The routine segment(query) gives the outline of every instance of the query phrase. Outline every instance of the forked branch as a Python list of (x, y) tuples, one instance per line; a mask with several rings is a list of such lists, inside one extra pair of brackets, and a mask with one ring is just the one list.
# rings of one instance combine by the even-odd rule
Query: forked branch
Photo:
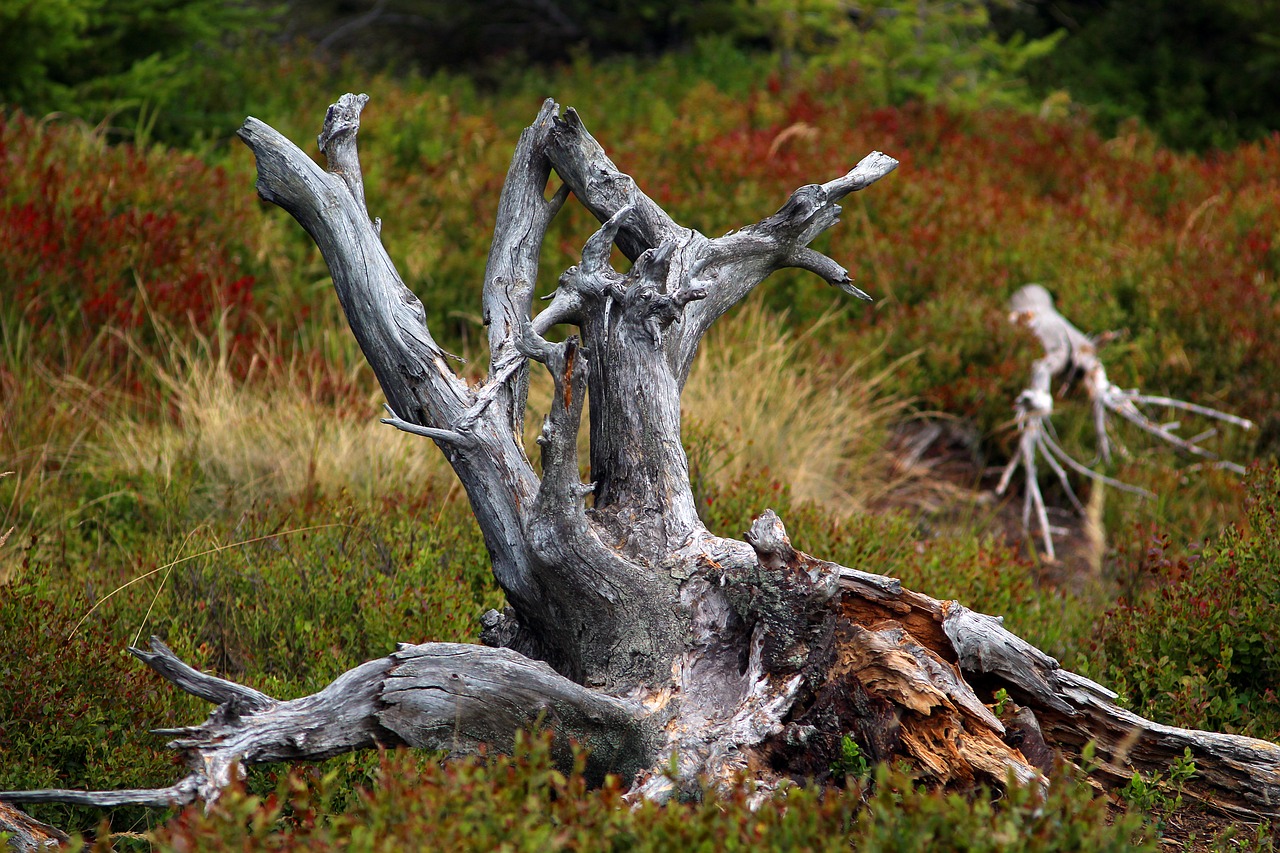
[(573, 110), (569, 110), (553, 131), (548, 152), (555, 169), (585, 206), (604, 223), (627, 206), (635, 210), (618, 234), (617, 244), (633, 262), (645, 251), (669, 242), (674, 247), (668, 281), (671, 289), (695, 276), (705, 283), (705, 295), (684, 313), (680, 333), (666, 342), (669, 365), (683, 386), (699, 343), (713, 323), (773, 272), (789, 266), (809, 270), (843, 291), (867, 300), (868, 296), (853, 285), (847, 270), (829, 257), (807, 247), (812, 240), (839, 220), (841, 199), (878, 181), (898, 167), (897, 159), (873, 151), (845, 175), (825, 183), (799, 187), (774, 215), (719, 238), (709, 239), (694, 229), (679, 225), (610, 160)]
[(584, 688), (547, 667), (509, 650), (449, 643), (402, 645), (394, 654), (351, 669), (317, 694), (283, 702), (249, 688), (200, 672), (183, 662), (162, 642), (153, 636), (149, 651), (130, 648), (131, 652), (180, 689), (218, 705), (204, 724), (156, 732), (176, 737), (168, 745), (182, 753), (191, 772), (180, 781), (166, 788), (105, 791), (48, 790), (0, 792), (0, 800), (11, 803), (55, 802), (104, 807), (131, 805), (163, 807), (201, 801), (212, 805), (227, 786), (244, 775), (244, 765), (288, 761), (315, 761), (359, 749), (405, 745), (457, 755), (474, 754), (482, 744), (509, 751), (515, 731), (540, 724), (557, 733), (556, 761), (566, 768), (572, 766), (572, 742), (590, 746), (588, 774), (598, 782), (609, 772), (631, 775), (649, 764), (654, 748), (637, 706)]

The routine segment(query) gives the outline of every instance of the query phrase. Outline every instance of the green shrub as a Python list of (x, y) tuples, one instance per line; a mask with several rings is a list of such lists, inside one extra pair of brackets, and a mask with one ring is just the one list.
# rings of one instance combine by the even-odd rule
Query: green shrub
[[(180, 540), (166, 530), (172, 518), (138, 520), (106, 500), (19, 544), (21, 559), (8, 582), (0, 581), (0, 724), (0, 790), (49, 787), (103, 789), (169, 785), (182, 773), (162, 740), (147, 734), (151, 728), (197, 724), (210, 708), (166, 683), (124, 650), (159, 634), (191, 665), (237, 679), (282, 699), (311, 694), (353, 666), (394, 651), (396, 641), (473, 641), (482, 611), (501, 604), (478, 530), (466, 502), (427, 492), (358, 505), (343, 496), (213, 515)], [(99, 810), (43, 805), (35, 814), (65, 829), (89, 830), (97, 824)], [(164, 817), (141, 809), (123, 809), (112, 818), (117, 829)], [(134, 506), (157, 507), (148, 483), (138, 482), (128, 491)]]
[(1166, 773), (1156, 772), (1145, 778), (1140, 773), (1134, 773), (1127, 785), (1117, 791), (1117, 795), (1132, 808), (1143, 813), (1159, 813), (1163, 815), (1176, 811), (1184, 805), (1182, 795), (1185, 785), (1198, 773), (1189, 747), (1184, 750), (1184, 755), (1175, 759)]
[[(312, 850), (379, 850), (423, 847), (455, 851), (522, 851), (813, 850), (920, 851), (938, 849), (963, 851), (1154, 850), (1150, 835), (1133, 815), (1109, 821), (1105, 800), (1094, 800), (1087, 785), (1061, 774), (1044, 800), (1032, 789), (1014, 787), (997, 803), (982, 795), (975, 801), (928, 791), (881, 766), (864, 804), (857, 789), (824, 791), (793, 786), (752, 809), (750, 788), (743, 786), (726, 793), (707, 792), (701, 802), (630, 807), (620, 799), (625, 786), (614, 776), (599, 790), (587, 790), (581, 764), (567, 775), (553, 768), (547, 736), (521, 736), (513, 757), (429, 764), (406, 752), (385, 753), (370, 786), (345, 797), (339, 773), (302, 769), (281, 776), (275, 790), (258, 796), (230, 790), (209, 815), (194, 805), (151, 835), (159, 850), (207, 850), (305, 847)], [(346, 812), (333, 808), (341, 795)]]
[(918, 2), (914, 0), (875, 0), (860, 7), (854, 34), (846, 40), (838, 55), (846, 56), (863, 68), (865, 77), (879, 102), (900, 105), (910, 100), (969, 107), (989, 107), (997, 104), (1027, 108), (1033, 99), (1022, 74), (1027, 64), (1050, 54), (1062, 35), (1055, 33), (1029, 40), (1021, 32), (1002, 40), (991, 27), (990, 10), (994, 4), (967, 0), (963, 2)]
[(257, 28), (269, 26), (270, 16), (255, 4), (209, 0), (53, 0), (49, 2), (11, 2), (0, 6), (0, 51), (7, 59), (0, 71), (0, 103), (37, 115), (60, 111), (96, 124), (104, 121), (132, 136), (187, 140), (209, 133), (225, 134), (230, 116), (219, 107), (242, 108), (233, 94), (227, 104), (228, 92), (237, 93), (236, 79), (242, 75), (224, 47), (228, 40), (249, 40)]
[(1251, 3), (1193, 0), (1171, 3), (1147, 1), (1068, 0), (1051, 4), (1023, 3), (997, 6), (999, 30), (1037, 35), (1061, 28), (1066, 37), (1051, 56), (1029, 68), (1029, 74), (1042, 90), (1065, 88), (1091, 108), (1105, 132), (1112, 133), (1124, 122), (1139, 116), (1171, 146), (1190, 149), (1229, 148), (1244, 140), (1263, 139), (1280, 127), (1280, 111), (1270, 93), (1280, 87), (1280, 54), (1276, 53), (1280, 29), (1280, 5), (1272, 0)]
[[(0, 790), (47, 788), (110, 789), (170, 785), (174, 780), (173, 758), (160, 739), (146, 734), (149, 728), (173, 727), (195, 722), (204, 711), (198, 701), (172, 690), (127, 653), (110, 626), (88, 625), (72, 636), (78, 614), (34, 595), (0, 585), (0, 636), (4, 637), (0, 665)], [(60, 805), (31, 806), (32, 815), (65, 829), (88, 829), (98, 824), (102, 810)], [(109, 811), (117, 826), (145, 826), (165, 815), (140, 808), (125, 808)]]
[(1201, 554), (1182, 558), (1170, 554), (1167, 539), (1153, 538), (1141, 567), (1155, 590), (1108, 613), (1100, 628), (1094, 676), (1125, 695), (1140, 713), (1174, 725), (1239, 733), (1269, 739), (1280, 738), (1280, 700), (1275, 689), (1280, 682), (1280, 468), (1254, 468), (1249, 476), (1248, 526), (1230, 528)]

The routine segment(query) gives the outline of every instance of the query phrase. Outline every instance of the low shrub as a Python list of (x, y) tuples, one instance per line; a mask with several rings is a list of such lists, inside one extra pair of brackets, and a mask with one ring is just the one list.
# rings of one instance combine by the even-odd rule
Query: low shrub
[[(396, 642), (473, 641), (480, 612), (501, 604), (478, 529), (464, 500), (428, 489), (419, 495), (397, 495), (362, 504), (343, 495), (271, 504), (211, 517), (180, 540), (161, 525), (131, 530), (131, 516), (104, 500), (23, 543), (7, 542), (21, 556), (0, 586), (0, 741), (0, 790), (54, 787), (100, 789), (166, 786), (183, 773), (149, 729), (198, 724), (210, 707), (168, 684), (124, 651), (154, 633), (166, 639), (180, 657), (202, 670), (226, 675), (282, 699), (314, 693), (347, 669), (394, 651)], [(62, 828), (88, 831), (98, 823), (100, 810), (42, 805), (34, 814)], [(164, 814), (125, 808), (111, 818), (118, 829), (145, 826)], [(155, 506), (150, 484), (138, 481), (128, 493), (131, 506)]]
[[(110, 626), (89, 625), (72, 635), (77, 619), (76, 613), (11, 586), (0, 588), (0, 634), (4, 639), (0, 662), (0, 790), (47, 788), (110, 789), (170, 785), (176, 770), (172, 753), (165, 750), (160, 739), (147, 734), (148, 729), (179, 726), (196, 721), (203, 712), (198, 701), (176, 693), (128, 654)], [(34, 816), (61, 828), (84, 829), (96, 826), (103, 810), (61, 805), (34, 805), (29, 808)], [(164, 819), (164, 814), (138, 808), (123, 808), (107, 812), (117, 827), (145, 827)]]
[(233, 60), (230, 44), (254, 43), (275, 22), (266, 7), (251, 3), (197, 0), (175, 3), (164, 0), (54, 0), (38, 4), (6, 4), (0, 8), (0, 52), (10, 59), (0, 69), (0, 103), (16, 106), (38, 116), (57, 111), (97, 124), (115, 124), (120, 134), (188, 141), (206, 134), (225, 132), (217, 126), (241, 110), (235, 99), (243, 93), (246, 76)]
[(1255, 467), (1248, 478), (1247, 525), (1233, 526), (1199, 554), (1180, 555), (1165, 537), (1153, 537), (1139, 567), (1133, 567), (1144, 576), (1149, 587), (1138, 597), (1110, 611), (1102, 621), (1094, 649), (1097, 658), (1092, 668), (1094, 677), (1122, 693), (1141, 714), (1176, 725), (1237, 733), (1274, 740), (1280, 737), (1280, 531), (1280, 468)]
[[(211, 335), (220, 328), (243, 350), (259, 326), (254, 307), (255, 278), (244, 265), (244, 235), (233, 225), (249, 199), (232, 195), (225, 172), (195, 159), (152, 148), (109, 146), (101, 135), (77, 125), (45, 125), (17, 115), (0, 120), (0, 213), (0, 278), (6, 296), (0, 304), (6, 339), (24, 328), (29, 337), (24, 355), (36, 361), (55, 357), (66, 367), (93, 368), (103, 376), (77, 376), (86, 381), (110, 377), (115, 388), (135, 390), (140, 380), (122, 333), (155, 349), (158, 327)], [(94, 354), (90, 363), (79, 357), (88, 351)]]
[[(830, 790), (790, 787), (753, 809), (751, 789), (743, 785), (725, 793), (707, 791), (699, 802), (630, 807), (620, 798), (626, 786), (614, 776), (599, 790), (586, 789), (581, 763), (566, 775), (552, 766), (547, 735), (521, 736), (512, 758), (493, 757), (432, 764), (408, 752), (384, 753), (369, 787), (359, 786), (352, 797), (345, 794), (340, 773), (301, 768), (280, 776), (275, 790), (258, 796), (230, 790), (209, 815), (194, 805), (150, 835), (155, 849), (183, 851), (304, 847), (313, 850), (378, 850), (428, 847), (450, 851), (702, 850), (743, 851), (760, 849), (902, 851), (941, 849), (963, 851), (1154, 850), (1151, 834), (1136, 815), (1110, 819), (1105, 801), (1093, 799), (1087, 785), (1062, 774), (1044, 799), (1032, 789), (1013, 787), (1000, 802), (981, 795), (976, 801), (923, 789), (882, 765), (877, 769), (871, 789)], [(339, 797), (346, 811), (333, 808)]]

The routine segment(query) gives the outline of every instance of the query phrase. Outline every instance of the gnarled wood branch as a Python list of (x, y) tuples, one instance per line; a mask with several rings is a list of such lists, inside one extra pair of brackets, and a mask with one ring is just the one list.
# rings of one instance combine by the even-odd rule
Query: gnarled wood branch
[(812, 240), (839, 221), (839, 201), (852, 192), (866, 188), (895, 170), (899, 161), (879, 152), (870, 153), (847, 174), (822, 184), (799, 187), (775, 214), (719, 238), (709, 239), (693, 229), (678, 225), (608, 158), (600, 144), (589, 134), (575, 110), (569, 109), (553, 131), (548, 153), (555, 169), (573, 189), (575, 195), (603, 223), (627, 206), (635, 210), (618, 234), (617, 245), (633, 262), (645, 251), (669, 242), (674, 248), (668, 282), (687, 280), (695, 275), (706, 283), (706, 296), (684, 316), (679, 333), (666, 343), (668, 365), (683, 387), (701, 339), (718, 318), (748, 295), (758, 284), (779, 268), (795, 267), (812, 271), (834, 286), (865, 300), (869, 296), (853, 286), (847, 270), (830, 258), (807, 247)]
[(200, 800), (212, 804), (227, 785), (243, 775), (243, 765), (287, 761), (315, 761), (357, 749), (404, 745), (462, 755), (475, 753), (482, 744), (509, 750), (516, 731), (534, 725), (545, 725), (557, 734), (556, 757), (565, 768), (572, 766), (571, 742), (591, 747), (587, 773), (598, 782), (609, 772), (630, 776), (651, 764), (655, 735), (646, 728), (640, 706), (584, 688), (552, 671), (550, 667), (509, 650), (449, 643), (403, 645), (390, 656), (366, 663), (346, 673), (316, 694), (288, 701), (277, 700), (259, 692), (195, 670), (176, 657), (165, 644), (153, 636), (149, 651), (130, 648), (132, 653), (180, 689), (218, 705), (203, 725), (156, 732), (175, 737), (168, 745), (183, 754), (191, 773), (166, 788), (108, 791), (49, 790), (0, 793), (0, 800), (12, 803), (57, 802), (106, 807), (133, 805), (161, 807)]
[[(728, 782), (754, 766), (766, 792), (771, 778), (758, 768), (787, 753), (805, 752), (825, 768), (844, 734), (855, 732), (872, 758), (908, 757), (925, 778), (941, 784), (1003, 786), (1009, 773), (1024, 783), (1040, 783), (1053, 762), (1044, 742), (1072, 755), (1093, 742), (1102, 778), (1121, 785), (1136, 771), (1161, 773), (1189, 749), (1198, 771), (1183, 793), (1238, 816), (1280, 816), (1280, 747), (1262, 740), (1158, 725), (1116, 705), (1116, 694), (1070, 671), (1002, 626), (1001, 620), (903, 588), (897, 580), (818, 560), (793, 548), (779, 519), (767, 511), (748, 533), (755, 559), (742, 551), (722, 555), (723, 586), (731, 590), (719, 626), (730, 612), (755, 620), (747, 664), (733, 689), (706, 671), (716, 656), (692, 650), (677, 661), (675, 689), (643, 698), (617, 698), (581, 686), (510, 650), (444, 643), (409, 646), (352, 670), (313, 696), (284, 702), (190, 668), (154, 637), (149, 652), (130, 650), (160, 674), (191, 694), (221, 703), (200, 726), (167, 731), (193, 771), (167, 788), (96, 792), (54, 790), (0, 793), (0, 802), (61, 802), (101, 806), (210, 802), (249, 763), (319, 759), (358, 747), (405, 744), (459, 755), (488, 744), (501, 751), (520, 727), (540, 723), (557, 732), (556, 758), (567, 765), (572, 741), (592, 748), (587, 775), (597, 781), (610, 772), (634, 779), (633, 796), (662, 799), (712, 780)], [(989, 697), (1003, 687), (1012, 699), (1004, 722), (994, 716)], [(697, 643), (714, 646), (715, 633), (706, 633)], [(674, 777), (665, 771), (674, 756), (678, 769)], [(1027, 743), (1028, 729), (1044, 739)]]
[(1056, 475), (1073, 505), (1083, 516), (1086, 512), (1072, 489), (1063, 465), (1086, 477), (1121, 490), (1151, 498), (1151, 493), (1101, 474), (1071, 457), (1054, 440), (1049, 420), (1053, 409), (1052, 381), (1055, 376), (1080, 376), (1092, 404), (1099, 459), (1109, 463), (1112, 457), (1108, 421), (1115, 414), (1183, 452), (1215, 461), (1214, 465), (1243, 474), (1244, 467), (1222, 459), (1199, 443), (1213, 433), (1186, 439), (1176, 434), (1177, 425), (1163, 425), (1151, 420), (1140, 408), (1144, 405), (1160, 405), (1198, 414), (1249, 430), (1254, 426), (1251, 421), (1219, 410), (1168, 397), (1147, 395), (1138, 391), (1121, 389), (1110, 381), (1098, 353), (1098, 342), (1083, 333), (1054, 308), (1052, 297), (1043, 286), (1034, 283), (1020, 288), (1012, 297), (1010, 319), (1031, 329), (1043, 346), (1046, 354), (1033, 362), (1030, 386), (1014, 401), (1020, 437), (1018, 450), (1005, 468), (996, 490), (998, 495), (1005, 493), (1017, 468), (1021, 465), (1027, 475), (1024, 494), (1023, 528), (1029, 532), (1031, 511), (1035, 510), (1047, 559), (1055, 559), (1052, 535), (1037, 477), (1036, 457), (1043, 458)]
[[(184, 780), (158, 790), (0, 792), (3, 801), (159, 805), (212, 799), (250, 763), (323, 758), (346, 750), (400, 744), (464, 754), (486, 743), (502, 750), (518, 728), (538, 721), (555, 729), (562, 761), (574, 739), (591, 747), (588, 775), (622, 774), (636, 797), (662, 798), (751, 773), (762, 790), (791, 773), (825, 778), (843, 736), (852, 732), (872, 760), (908, 759), (924, 777), (943, 785), (1040, 783), (1049, 746), (1022, 751), (1035, 730), (1069, 753), (1089, 739), (1099, 741), (1107, 772), (1122, 776), (1126, 768), (1161, 769), (1190, 746), (1202, 773), (1192, 788), (1207, 800), (1242, 813), (1275, 814), (1280, 800), (1280, 749), (1258, 741), (1161, 727), (1122, 711), (1107, 690), (1070, 673), (984, 615), (903, 588), (898, 581), (816, 559), (794, 548), (776, 514), (764, 513), (740, 541), (711, 535), (696, 515), (680, 433), (680, 392), (699, 341), (713, 322), (775, 269), (801, 266), (856, 296), (845, 269), (807, 245), (838, 220), (840, 199), (893, 171), (897, 161), (875, 151), (842, 178), (797, 189), (777, 213), (714, 241), (676, 223), (611, 162), (574, 113), (547, 101), (521, 138), (504, 186), (482, 292), (491, 353), (488, 378), (473, 388), (454, 375), (428, 332), (421, 303), (405, 288), (380, 242), (380, 224), (366, 209), (355, 143), (364, 96), (346, 95), (330, 109), (320, 139), (328, 172), (265, 124), (250, 118), (239, 132), (259, 160), (259, 194), (289, 210), (320, 245), (348, 320), (389, 399), (389, 425), (437, 442), (465, 487), (510, 608), (483, 616), (485, 646), (427, 643), (357, 666), (314, 695), (283, 701), (188, 667), (158, 641), (136, 655), (176, 686), (218, 705), (205, 724), (168, 732), (191, 768)], [(602, 222), (540, 316), (530, 317), (541, 239), (567, 192), (544, 195), (551, 169)], [(541, 437), (541, 477), (526, 457), (520, 435), (529, 360), (545, 365), (556, 387)], [(590, 400), (591, 484), (581, 482), (576, 442), (587, 396)], [(1025, 706), (1016, 723), (998, 719), (984, 699), (1001, 686)], [(634, 262), (625, 275), (608, 264), (615, 241)], [(563, 322), (578, 332), (555, 344), (544, 335)]]

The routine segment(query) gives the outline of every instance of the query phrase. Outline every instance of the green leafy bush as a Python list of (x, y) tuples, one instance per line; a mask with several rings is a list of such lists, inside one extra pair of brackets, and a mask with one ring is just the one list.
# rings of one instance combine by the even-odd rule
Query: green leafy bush
[(1153, 538), (1141, 568), (1155, 588), (1151, 594), (1110, 611), (1102, 623), (1096, 649), (1100, 654), (1094, 674), (1124, 694), (1141, 714), (1176, 725), (1233, 732), (1270, 739), (1280, 738), (1280, 571), (1280, 468), (1254, 468), (1249, 477), (1248, 526), (1232, 527), (1200, 554), (1182, 558), (1171, 555), (1167, 539)]
[[(186, 696), (177, 696), (124, 652), (124, 645), (110, 628), (91, 624), (71, 635), (78, 621), (76, 612), (37, 596), (0, 585), (0, 634), (5, 640), (0, 656), (0, 728), (0, 790), (43, 788), (102, 788), (164, 786), (173, 783), (173, 759), (158, 739), (145, 735), (148, 728), (181, 726), (199, 718), (199, 703)], [(31, 806), (33, 815), (64, 828), (91, 828), (99, 822), (101, 810), (67, 806)], [(114, 811), (116, 826), (144, 825), (163, 817), (137, 807)]]
[[(1033, 790), (1014, 786), (998, 804), (980, 796), (977, 802), (925, 790), (881, 765), (864, 803), (857, 790), (817, 790), (793, 786), (754, 809), (746, 785), (727, 793), (706, 792), (701, 802), (630, 807), (620, 798), (625, 786), (614, 776), (601, 789), (587, 790), (580, 765), (567, 775), (553, 768), (547, 736), (521, 736), (513, 757), (428, 764), (405, 752), (384, 754), (370, 786), (345, 797), (339, 773), (300, 769), (281, 776), (275, 790), (256, 797), (233, 789), (207, 816), (199, 806), (189, 807), (151, 836), (159, 850), (216, 850), (270, 846), (354, 850), (408, 849), (423, 846), (452, 851), (579, 851), (757, 850), (761, 849), (903, 851), (942, 849), (962, 851), (1151, 850), (1154, 842), (1135, 815), (1109, 821), (1105, 801), (1092, 799), (1086, 785), (1060, 775), (1044, 800)], [(340, 795), (348, 809), (340, 813), (332, 806)]]
[(1180, 809), (1183, 804), (1183, 787), (1198, 773), (1189, 746), (1181, 757), (1176, 758), (1166, 773), (1156, 772), (1145, 778), (1137, 772), (1132, 776), (1128, 784), (1116, 792), (1131, 808), (1145, 813), (1156, 812), (1168, 813)]
[(1061, 37), (1058, 33), (1028, 40), (1021, 32), (1002, 40), (991, 27), (990, 8), (999, 4), (979, 2), (917, 2), (913, 0), (879, 0), (861, 5), (853, 33), (836, 52), (858, 64), (880, 103), (900, 105), (910, 100), (970, 107), (986, 107), (997, 105), (1030, 107), (1032, 95), (1022, 75), (1026, 65), (1050, 54)]
[(1105, 133), (1113, 133), (1124, 122), (1139, 116), (1170, 145), (1190, 149), (1229, 148), (1244, 140), (1261, 140), (1280, 128), (1280, 111), (1271, 95), (1280, 85), (1280, 5), (1272, 0), (1261, 2), (1221, 2), (1217, 0), (1184, 0), (1175, 4), (1148, 0), (1069, 0), (1051, 4), (1025, 3), (998, 7), (998, 30), (1038, 35), (1058, 29), (1067, 36), (1052, 55), (1028, 68), (1030, 76), (1042, 90), (1068, 88), (1076, 99), (1090, 107)]
[(96, 123), (106, 120), (129, 135), (187, 140), (210, 133), (223, 134), (232, 115), (241, 109), (237, 84), (239, 76), (227, 44), (251, 41), (258, 30), (270, 26), (270, 13), (258, 4), (215, 0), (55, 0), (48, 2), (5, 3), (0, 9), (0, 51), (7, 59), (0, 73), (0, 102), (39, 115), (59, 111)]
[[(470, 641), (478, 631), (478, 614), (501, 603), (477, 527), (465, 502), (432, 491), (359, 505), (342, 495), (212, 516), (182, 539), (168, 531), (178, 519), (189, 524), (189, 506), (177, 501), (167, 510), (146, 482), (115, 493), (138, 512), (123, 512), (110, 501), (94, 502), (18, 545), (21, 561), (0, 585), (0, 745), (0, 790), (47, 787), (104, 789), (170, 785), (181, 772), (161, 739), (147, 735), (148, 729), (196, 724), (209, 707), (169, 685), (124, 651), (156, 633), (193, 665), (238, 679), (281, 699), (310, 694), (357, 664), (390, 653), (399, 641)], [(100, 818), (97, 810), (44, 805), (35, 813), (63, 828), (90, 830)], [(140, 809), (124, 809), (114, 819), (117, 829), (164, 818)]]

